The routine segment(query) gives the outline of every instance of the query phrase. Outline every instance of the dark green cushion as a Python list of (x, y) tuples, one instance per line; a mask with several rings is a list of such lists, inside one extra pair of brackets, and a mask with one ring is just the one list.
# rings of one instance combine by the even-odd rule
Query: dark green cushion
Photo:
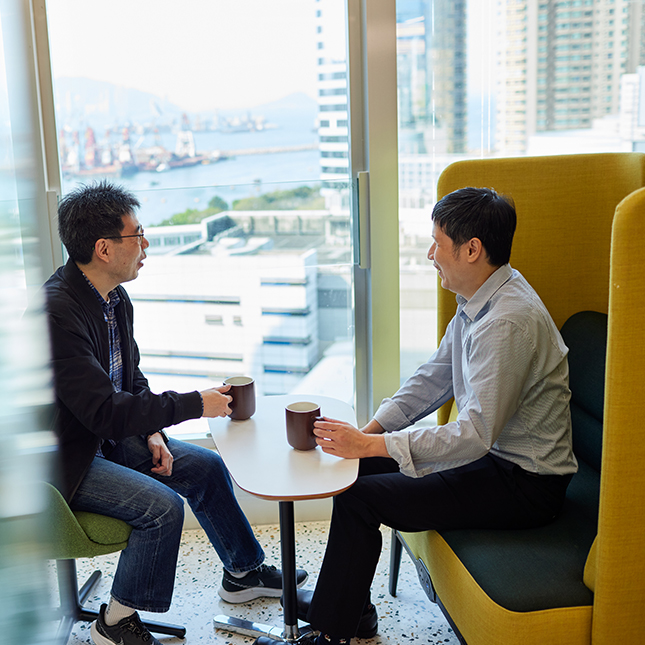
[(553, 523), (536, 529), (512, 530), (463, 530), (441, 531), (443, 537), (474, 578), (491, 599), (509, 610), (523, 612), (562, 607), (589, 605), (593, 604), (593, 595), (583, 582), (583, 571), (588, 553), (597, 531), (599, 476), (594, 469), (582, 462), (579, 471), (570, 484), (562, 513)]
[(607, 337), (607, 315), (598, 312), (584, 311), (573, 315), (566, 321), (561, 330), (563, 338), (569, 349), (568, 362), (569, 360), (570, 387), (572, 392), (571, 409), (573, 428), (574, 451), (579, 460), (583, 460), (599, 471), (601, 463), (603, 411), (604, 397), (604, 383)]
[(562, 333), (570, 352), (569, 356), (574, 446), (580, 469), (570, 483), (562, 512), (554, 522), (541, 528), (524, 530), (457, 530), (440, 532), (445, 540), (490, 598), (507, 609), (522, 612), (593, 604), (593, 593), (583, 584), (583, 572), (588, 553), (597, 531), (599, 496), (607, 316), (594, 312), (581, 312), (571, 317), (563, 326)]

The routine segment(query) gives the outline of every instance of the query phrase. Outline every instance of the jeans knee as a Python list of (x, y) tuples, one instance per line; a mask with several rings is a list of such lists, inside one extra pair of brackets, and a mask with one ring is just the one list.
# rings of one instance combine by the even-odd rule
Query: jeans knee
[(220, 473), (227, 474), (228, 472), (219, 454), (213, 450), (205, 449), (198, 453), (199, 455), (199, 461), (198, 465), (201, 469), (202, 472), (207, 472), (211, 475), (218, 476)]
[(172, 503), (169, 507), (168, 515), (170, 520), (174, 523), (180, 526), (183, 526), (184, 516), (184, 502), (183, 498), (176, 494), (173, 494), (172, 499)]
[(212, 450), (198, 446), (187, 444), (176, 446), (172, 439), (169, 444), (175, 457), (173, 470), (178, 474), (181, 480), (192, 486), (198, 483), (200, 487), (204, 487), (204, 480), (207, 475), (208, 481), (218, 480), (222, 477), (228, 478), (228, 471), (218, 453)]
[(163, 494), (156, 496), (155, 500), (150, 504), (146, 513), (146, 518), (150, 525), (170, 527), (181, 530), (184, 520), (184, 503), (183, 498), (168, 488)]
[(199, 496), (208, 495), (215, 495), (219, 496), (228, 493), (233, 494), (233, 489), (232, 484), (228, 470), (225, 465), (219, 454), (210, 450), (204, 450), (200, 456), (200, 460), (196, 472), (207, 473), (208, 480), (205, 484), (202, 476), (195, 481), (196, 485), (195, 489)]

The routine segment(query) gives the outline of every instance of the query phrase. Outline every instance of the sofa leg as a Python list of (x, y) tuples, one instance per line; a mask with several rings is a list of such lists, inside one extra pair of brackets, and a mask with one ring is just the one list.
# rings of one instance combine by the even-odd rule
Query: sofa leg
[(402, 544), (398, 537), (396, 530), (392, 529), (391, 534), (390, 570), (389, 573), (389, 591), (391, 596), (396, 597), (396, 593), (402, 553)]

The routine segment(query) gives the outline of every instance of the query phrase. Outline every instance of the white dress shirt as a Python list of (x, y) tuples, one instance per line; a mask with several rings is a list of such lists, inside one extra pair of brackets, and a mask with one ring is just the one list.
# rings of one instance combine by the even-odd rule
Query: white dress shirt
[[(489, 452), (536, 474), (566, 474), (576, 472), (577, 464), (572, 448), (569, 402), (567, 348), (549, 313), (537, 294), (520, 273), (507, 264), (497, 269), (469, 300), (457, 295), (458, 308), (436, 353), (411, 376), (391, 399), (385, 399), (374, 416), (386, 432), (385, 439), (388, 452), (399, 464), (402, 473), (414, 477), (461, 466), (479, 459)], [(405, 429), (434, 411), (453, 396), (459, 411), (458, 420), (441, 426)]]

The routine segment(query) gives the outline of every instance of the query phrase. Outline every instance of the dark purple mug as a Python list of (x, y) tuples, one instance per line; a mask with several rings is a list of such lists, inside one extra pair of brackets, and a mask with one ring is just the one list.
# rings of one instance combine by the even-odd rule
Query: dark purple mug
[(255, 413), (256, 405), (254, 383), (254, 379), (247, 376), (234, 376), (227, 378), (224, 382), (225, 385), (231, 385), (230, 389), (225, 394), (231, 395), (233, 399), (229, 406), (232, 411), (229, 417), (236, 420), (243, 420), (248, 419)]
[(294, 448), (298, 450), (304, 451), (313, 449), (317, 447), (316, 438), (314, 434), (314, 422), (321, 417), (320, 409), (319, 405), (311, 402), (296, 402), (287, 405), (285, 410), (286, 416), (286, 430), (288, 443)]

